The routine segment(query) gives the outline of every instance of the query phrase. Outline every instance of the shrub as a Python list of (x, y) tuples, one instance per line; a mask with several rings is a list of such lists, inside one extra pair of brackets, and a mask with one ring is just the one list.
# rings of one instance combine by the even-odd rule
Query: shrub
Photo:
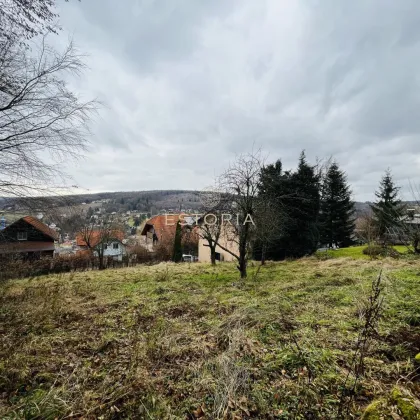
[(375, 244), (371, 244), (362, 250), (364, 251), (362, 251), (364, 255), (368, 255), (371, 257), (380, 257), (378, 256), (384, 257), (388, 256), (393, 258), (397, 258), (401, 255), (396, 250), (391, 247), (383, 246)]
[(364, 248), (362, 252), (363, 252), (364, 255), (368, 255), (372, 257), (377, 257), (381, 255), (383, 255), (383, 247), (379, 245), (373, 244), (371, 244)]

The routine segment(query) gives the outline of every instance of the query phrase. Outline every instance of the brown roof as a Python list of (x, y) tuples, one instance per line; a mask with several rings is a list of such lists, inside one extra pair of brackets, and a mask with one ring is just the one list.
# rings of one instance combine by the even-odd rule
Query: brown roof
[(12, 226), (21, 221), (22, 220), (53, 240), (58, 240), (58, 236), (57, 232), (48, 227), (47, 225), (42, 222), (38, 219), (31, 216), (26, 216), (20, 219), (19, 219), (10, 225), (6, 227), (7, 228), (3, 231), (5, 232)]
[[(102, 240), (104, 236), (104, 232), (100, 230), (94, 230), (88, 233), (89, 237), (90, 246), (93, 247), (97, 246)], [(117, 240), (121, 242), (124, 238), (124, 233), (118, 230), (115, 230), (105, 236), (111, 240)], [(76, 236), (76, 242), (77, 246), (87, 246), (85, 239), (87, 239), (85, 234), (79, 233)]]
[(177, 223), (180, 218), (180, 214), (165, 214), (163, 215), (158, 215), (153, 217), (147, 221), (142, 230), (141, 235), (146, 235), (150, 227), (153, 227), (156, 234), (159, 240), (163, 239), (162, 238), (173, 237), (175, 236), (176, 228)]
[[(158, 215), (153, 217), (147, 221), (142, 230), (141, 235), (146, 235), (149, 229), (152, 227), (154, 228), (154, 232), (157, 236), (158, 241), (173, 241), (175, 237), (177, 221), (181, 220), (181, 226), (183, 223), (183, 218), (189, 216), (186, 214), (170, 214)], [(193, 227), (193, 232), (196, 233), (196, 229), (197, 228)], [(197, 240), (198, 243), (198, 237)]]

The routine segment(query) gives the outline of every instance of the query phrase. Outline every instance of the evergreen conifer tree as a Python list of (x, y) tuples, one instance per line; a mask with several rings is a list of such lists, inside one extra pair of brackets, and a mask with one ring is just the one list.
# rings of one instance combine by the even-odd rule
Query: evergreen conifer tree
[(395, 185), (390, 170), (388, 169), (380, 181), (379, 190), (374, 193), (378, 200), (371, 206), (379, 237), (382, 241), (386, 242), (389, 235), (393, 228), (398, 228), (400, 225), (400, 221), (404, 211), (404, 207), (399, 196), (399, 190), (400, 188)]
[(341, 247), (351, 245), (352, 241), (351, 237), (354, 230), (354, 220), (353, 216), (355, 211), (354, 204), (351, 199), (351, 191), (344, 172), (340, 170), (337, 163), (333, 162), (326, 173), (322, 183), (321, 204), (321, 208), (319, 220), (320, 234), (320, 240), (322, 244), (327, 244), (331, 247), (335, 244)]
[(176, 228), (174, 244), (172, 260), (175, 262), (181, 262), (182, 258), (182, 230), (181, 225), (179, 219), (176, 226)]
[(314, 167), (308, 164), (304, 151), (301, 152), (298, 167), (295, 172), (287, 174), (286, 193), (283, 200), (283, 204), (284, 210), (287, 216), (287, 222), (285, 227), (283, 240), (287, 256), (296, 257), (301, 257), (305, 255), (309, 255), (316, 251), (319, 241), (318, 218), (320, 206), (320, 188), (319, 177)]

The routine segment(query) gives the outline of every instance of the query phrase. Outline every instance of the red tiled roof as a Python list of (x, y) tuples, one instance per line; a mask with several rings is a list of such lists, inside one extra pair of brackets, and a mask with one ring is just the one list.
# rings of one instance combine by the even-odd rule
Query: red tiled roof
[[(181, 219), (181, 226), (188, 215), (186, 214), (180, 214), (170, 214), (158, 215), (153, 217), (147, 221), (142, 230), (141, 235), (146, 235), (150, 227), (154, 227), (154, 233), (156, 234), (158, 241), (173, 241), (175, 237), (177, 221)], [(193, 227), (193, 232), (196, 233), (196, 229), (197, 228)], [(198, 237), (197, 240), (198, 243)]]
[[(87, 246), (85, 239), (89, 241), (91, 247), (97, 246), (102, 240), (104, 236), (104, 232), (100, 230), (94, 230), (85, 235), (79, 232), (76, 236), (76, 246)], [(110, 235), (106, 234), (107, 238), (111, 238), (117, 240), (121, 242), (124, 238), (124, 233), (118, 230), (110, 232)], [(87, 235), (89, 236), (88, 239)]]
[(156, 234), (159, 240), (174, 237), (176, 230), (176, 224), (180, 218), (180, 214), (166, 214), (162, 215), (158, 215), (153, 217), (147, 221), (143, 228), (141, 235), (145, 235), (150, 227), (153, 227)]

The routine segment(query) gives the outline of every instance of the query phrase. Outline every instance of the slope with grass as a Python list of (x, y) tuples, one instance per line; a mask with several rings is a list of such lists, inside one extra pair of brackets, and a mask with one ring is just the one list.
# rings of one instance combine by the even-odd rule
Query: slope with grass
[[(385, 280), (384, 307), (378, 330), (367, 351), (364, 370), (349, 404), (350, 415), (358, 417), (373, 400), (375, 409), (397, 391), (411, 399), (420, 390), (414, 357), (420, 350), (420, 263), (416, 260), (388, 260), (376, 261), (338, 258), (325, 261), (309, 258), (293, 262), (269, 263), (257, 272), (257, 266), (250, 268), (250, 275), (244, 284), (238, 283), (237, 272), (233, 264), (224, 263), (214, 268), (203, 264), (164, 264), (99, 272), (74, 273), (6, 282), (0, 286), (0, 331), (2, 335), (0, 366), (0, 416), (12, 418), (146, 418), (150, 419), (221, 418), (336, 418), (345, 378), (352, 375), (351, 368), (353, 349), (363, 322), (365, 297), (369, 295), (371, 282), (383, 266)], [(397, 403), (390, 401), (385, 409), (405, 419)]]

